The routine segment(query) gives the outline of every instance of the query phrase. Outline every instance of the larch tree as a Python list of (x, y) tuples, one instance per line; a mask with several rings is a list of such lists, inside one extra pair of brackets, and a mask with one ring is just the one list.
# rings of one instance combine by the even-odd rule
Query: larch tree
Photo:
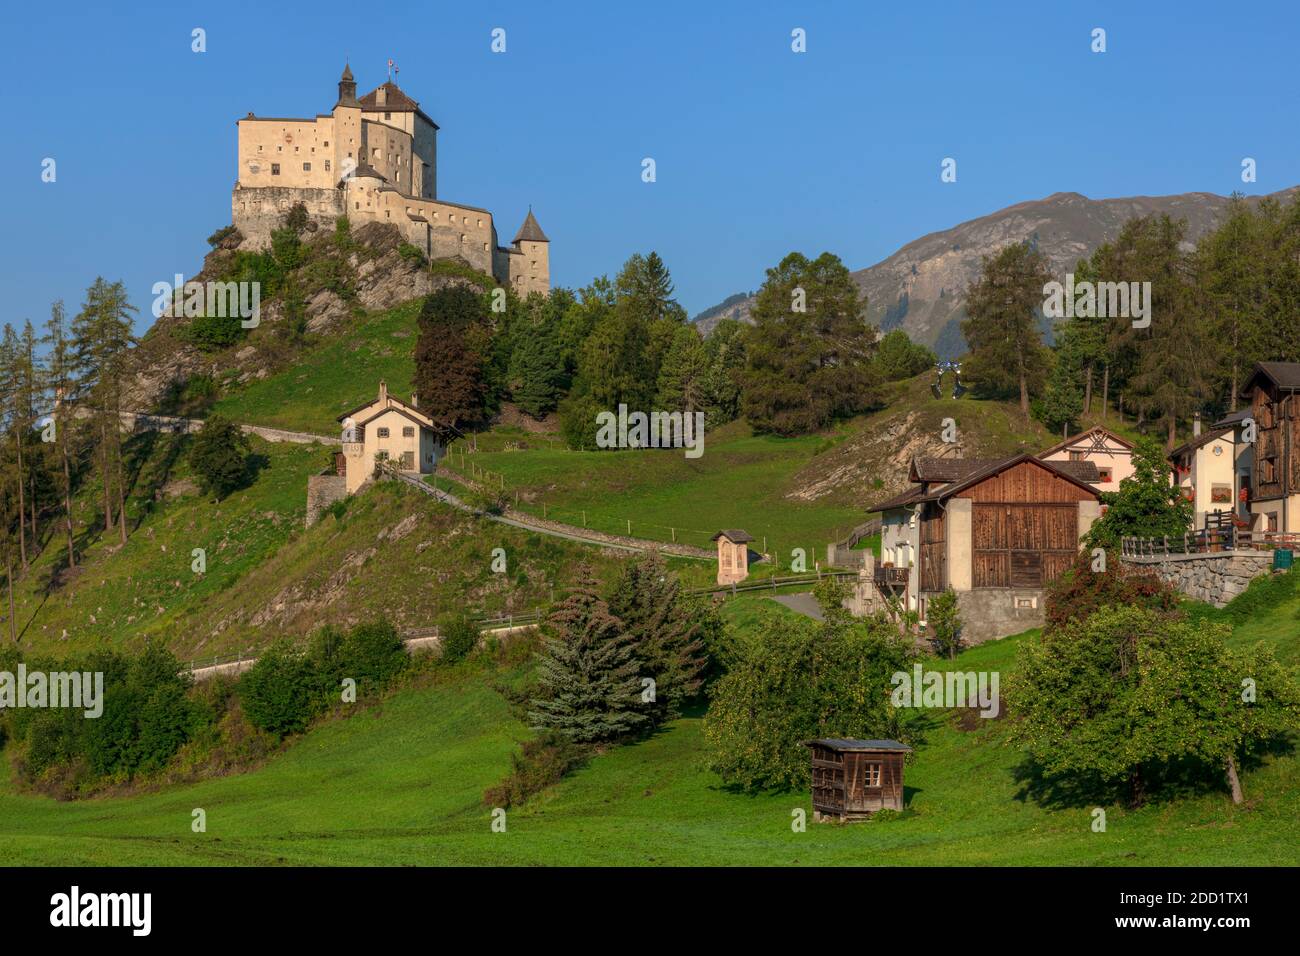
[(56, 449), (62, 474), (61, 490), (65, 526), (68, 567), (76, 567), (75, 534), (72, 501), (72, 475), (70, 453), (72, 419), (69, 405), (74, 389), (74, 364), (73, 345), (67, 336), (64, 304), (61, 300), (53, 304), (42, 342), (46, 349), (45, 390), (52, 398), (53, 404), (51, 414)]

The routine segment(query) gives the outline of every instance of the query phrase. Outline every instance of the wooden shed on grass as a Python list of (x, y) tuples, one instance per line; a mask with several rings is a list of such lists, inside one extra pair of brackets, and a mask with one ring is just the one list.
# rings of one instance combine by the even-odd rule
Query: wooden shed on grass
[(829, 819), (847, 820), (862, 819), (881, 809), (903, 810), (903, 778), (904, 756), (913, 749), (895, 740), (817, 739), (803, 742), (811, 749), (813, 818), (819, 822)]

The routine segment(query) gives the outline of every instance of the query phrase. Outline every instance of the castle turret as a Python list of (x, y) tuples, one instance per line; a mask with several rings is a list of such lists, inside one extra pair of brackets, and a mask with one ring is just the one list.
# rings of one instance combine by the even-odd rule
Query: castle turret
[(534, 291), (549, 294), (549, 239), (542, 230), (530, 207), (526, 217), (513, 241), (510, 258), (510, 281), (521, 296)]
[(334, 167), (333, 172), (336, 183), (349, 180), (364, 163), (366, 158), (364, 131), (362, 120), (362, 105), (356, 95), (356, 83), (349, 67), (346, 63), (338, 85), (340, 98), (332, 110), (334, 139), (333, 152)]
[(338, 84), (339, 93), (337, 106), (360, 106), (356, 96), (356, 83), (350, 70), (350, 65), (345, 63), (345, 67)]

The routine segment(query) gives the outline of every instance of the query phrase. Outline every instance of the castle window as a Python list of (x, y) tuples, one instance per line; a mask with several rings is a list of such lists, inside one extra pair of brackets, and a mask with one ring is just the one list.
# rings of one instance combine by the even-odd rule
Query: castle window
[(386, 438), (390, 437), (390, 432), (389, 428), (385, 427), (379, 427), (377, 430), (377, 438)]
[(329, 147), (329, 141), (324, 141), (324, 147)]
[(384, 116), (385, 120), (387, 120), (391, 119), (391, 112), (385, 112)]
[(278, 176), (280, 173), (280, 165), (277, 163), (273, 163), (271, 169), (271, 174), (274, 176)]
[(261, 152), (263, 148), (260, 144), (257, 148), (258, 152)]
[(282, 152), (283, 147), (279, 145), (277, 145), (277, 150), (278, 152)]
[(311, 172), (311, 162), (305, 162), (302, 164), (304, 172)]
[(327, 159), (324, 162), (324, 168), (327, 172), (331, 170), (331, 161)]
[(406, 438), (414, 437), (415, 431), (413, 426), (404, 426), (402, 431), (403, 437), (408, 437)]

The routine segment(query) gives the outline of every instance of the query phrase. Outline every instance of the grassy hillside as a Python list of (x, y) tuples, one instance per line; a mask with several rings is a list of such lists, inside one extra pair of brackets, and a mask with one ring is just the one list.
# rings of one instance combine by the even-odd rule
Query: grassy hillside
[(628, 533), (655, 540), (677, 539), (704, 547), (719, 528), (743, 528), (780, 555), (785, 567), (795, 546), (823, 558), (825, 545), (866, 520), (869, 504), (904, 486), (912, 455), (955, 453), (940, 437), (945, 418), (957, 422), (957, 453), (967, 457), (993, 456), (1049, 447), (1052, 438), (1035, 422), (1026, 423), (1014, 407), (1004, 403), (932, 398), (926, 375), (891, 387), (889, 403), (883, 410), (839, 424), (821, 434), (788, 439), (755, 435), (740, 421), (708, 433), (702, 457), (688, 460), (680, 450), (574, 452), (554, 441), (505, 427), (477, 436), (478, 453), (462, 455), (466, 443), (458, 442), (441, 468), (467, 476), (477, 467), (502, 476), (506, 493), (517, 498), (522, 510), (615, 533)]
[[(258, 771), (136, 797), (65, 803), (15, 793), (5, 765), (0, 768), (0, 852), (16, 864), (573, 864), (1008, 865), (1012, 864), (1201, 865), (1290, 864), (1300, 835), (1300, 763), (1294, 755), (1269, 760), (1244, 776), (1248, 805), (1235, 810), (1224, 793), (1132, 810), (1109, 807), (1106, 833), (1091, 832), (1091, 806), (1042, 806), (1028, 798), (1001, 720), (982, 721), (968, 732), (946, 717), (935, 718), (907, 771), (907, 815), (853, 826), (813, 825), (807, 793), (743, 795), (729, 791), (707, 770), (698, 716), (679, 720), (651, 740), (609, 751), (525, 807), (508, 812), (506, 833), (492, 833), (480, 793), (506, 772), (512, 747), (527, 734), (481, 674), (468, 669), (436, 686), (407, 691), (349, 720), (323, 725)], [(969, 650), (954, 665), (964, 669), (1009, 671), (1020, 636)], [(742, 598), (726, 606), (738, 623), (785, 612), (761, 598)], [(191, 833), (191, 810), (207, 811), (207, 833)], [(791, 832), (791, 810), (809, 813), (807, 833)]]
[[(149, 637), (162, 637), (181, 658), (205, 657), (258, 647), (281, 635), (302, 635), (328, 622), (346, 625), (383, 613), (401, 628), (430, 626), (442, 612), (462, 609), (489, 614), (530, 610), (549, 602), (552, 592), (569, 584), (583, 559), (593, 563), (602, 577), (610, 577), (627, 555), (533, 534), (462, 514), (398, 484), (384, 483), (350, 500), (341, 516), (328, 515), (311, 529), (303, 529), (307, 477), (320, 471), (328, 456), (326, 447), (252, 442), (260, 465), (255, 482), (216, 505), (198, 493), (185, 460), (186, 437), (152, 434), (133, 437), (128, 451), (139, 468), (128, 510), (131, 535), (123, 547), (114, 533), (93, 532), (75, 572), (60, 572), (64, 542), (55, 536), (15, 588), (16, 619), (22, 648), (57, 653), (103, 646), (138, 647)], [(95, 487), (87, 486), (78, 502), (81, 525), (92, 521)], [(507, 573), (491, 572), (492, 549), (506, 550)], [(206, 572), (194, 573), (192, 551), (206, 551)]]
[(252, 423), (331, 436), (339, 432), (337, 417), (376, 396), (379, 379), (384, 378), (393, 394), (409, 397), (414, 370), (413, 355), (421, 300), (416, 300), (385, 311), (370, 314), (341, 335), (309, 351), (292, 368), (251, 383), (219, 399), (212, 410), (241, 423)]

